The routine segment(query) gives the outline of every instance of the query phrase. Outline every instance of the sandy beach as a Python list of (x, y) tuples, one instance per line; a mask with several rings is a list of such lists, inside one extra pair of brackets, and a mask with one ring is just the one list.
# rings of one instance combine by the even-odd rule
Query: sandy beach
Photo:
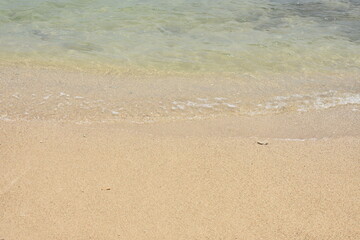
[(221, 1), (147, 0), (126, 1), (112, 0), (0, 0), (0, 240), (168, 240), (360, 240), (360, 0), (225, 0)]
[[(315, 239), (360, 239), (359, 173), (360, 145), (358, 122), (359, 115), (345, 108), (339, 108), (313, 113), (266, 116), (255, 118), (235, 118), (198, 121), (181, 121), (169, 123), (139, 124), (79, 124), (48, 121), (0, 121), (0, 239), (8, 240), (15, 239)], [(320, 116), (330, 119), (327, 123), (315, 125)], [(336, 121), (338, 132), (331, 131)]]

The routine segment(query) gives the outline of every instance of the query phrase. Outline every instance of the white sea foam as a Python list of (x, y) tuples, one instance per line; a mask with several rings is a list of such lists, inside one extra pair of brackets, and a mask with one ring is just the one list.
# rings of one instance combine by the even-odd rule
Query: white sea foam
[(237, 108), (237, 105), (233, 104), (225, 103), (222, 104), (230, 108)]
[(63, 92), (60, 92), (59, 95), (60, 97), (64, 96), (69, 97), (70, 95)]
[(18, 93), (16, 93), (11, 96), (17, 99), (20, 99), (20, 94)]
[[(155, 119), (169, 119), (206, 118), (219, 116), (234, 115), (253, 115), (277, 113), (291, 111), (296, 111), (303, 112), (320, 109), (324, 109), (351, 104), (350, 111), (355, 112), (360, 111), (360, 107), (355, 106), (360, 104), (360, 93), (344, 93), (337, 91), (316, 92), (304, 94), (296, 94), (281, 96), (276, 96), (265, 101), (251, 101), (245, 98), (237, 98), (233, 96), (228, 98), (207, 96), (176, 99), (151, 99), (143, 101), (122, 101), (114, 99), (92, 99), (86, 95), (78, 94), (68, 99), (69, 94), (62, 92), (53, 95), (47, 91), (37, 93), (37, 95), (29, 93), (17, 92), (1, 96), (1, 104), (6, 107), (0, 110), (1, 120), (12, 119), (45, 119), (50, 118), (72, 120), (77, 121), (87, 118), (92, 120), (97, 119), (102, 119), (108, 121), (117, 121), (121, 119), (153, 121)], [(40, 114), (50, 108), (52, 114)], [(126, 106), (126, 111), (118, 105)], [(9, 114), (5, 118), (4, 114)], [(117, 117), (121, 114), (121, 118)]]
[(215, 97), (214, 99), (218, 101), (223, 101), (227, 99), (228, 98), (222, 97)]
[(333, 107), (350, 104), (360, 104), (360, 94), (348, 93), (340, 93), (331, 89), (330, 91), (324, 92), (301, 95), (299, 94), (295, 94), (288, 96), (277, 96), (264, 104), (256, 104), (260, 111), (261, 109), (268, 110), (279, 110), (288, 107), (292, 107), (299, 111), (304, 112), (308, 111), (312, 109), (327, 109)]
[(9, 115), (1, 115), (0, 118), (1, 121), (14, 121), (12, 119), (7, 116)]
[(43, 97), (44, 100), (48, 100), (52, 95), (53, 94), (50, 94)]

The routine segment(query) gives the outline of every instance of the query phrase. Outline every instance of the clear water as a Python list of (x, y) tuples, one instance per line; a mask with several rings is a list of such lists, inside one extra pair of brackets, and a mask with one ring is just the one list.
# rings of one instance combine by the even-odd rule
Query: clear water
[(352, 104), (355, 112), (360, 110), (360, 0), (145, 0), (0, 0), (0, 63), (21, 63), (47, 65), (117, 73), (99, 77), (78, 73), (65, 77), (63, 72), (48, 73), (40, 72), (29, 78), (27, 71), (19, 71), (17, 77), (0, 73), (0, 119), (61, 119), (81, 121), (129, 119), (144, 120), (209, 117), (217, 115), (250, 114), (290, 111), (306, 111)]
[(121, 68), (141, 68), (176, 71), (203, 71), (247, 73), (258, 72), (314, 71), (345, 70), (358, 71), (360, 67), (360, 0), (187, 0), (30, 0), (0, 0), (0, 51), (7, 54), (2, 58), (27, 57), (46, 62), (51, 61), (57, 62), (76, 61), (87, 64), (110, 65)]

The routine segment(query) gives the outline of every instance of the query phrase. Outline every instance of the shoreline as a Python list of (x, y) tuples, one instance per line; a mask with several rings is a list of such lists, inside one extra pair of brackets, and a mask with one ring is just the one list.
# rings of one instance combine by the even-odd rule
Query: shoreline
[[(144, 105), (137, 108), (141, 121), (137, 122), (133, 115), (124, 120), (114, 118), (101, 123), (103, 115), (96, 115), (101, 107), (110, 106), (112, 110), (121, 107), (115, 104), (125, 102), (135, 105), (139, 102), (133, 100), (158, 102), (157, 93), (161, 97), (173, 94), (180, 97), (190, 96), (198, 90), (204, 94), (219, 86), (214, 86), (204, 90), (204, 81), (185, 96), (181, 90), (186, 90), (183, 84), (169, 86), (164, 79), (148, 78), (157, 80), (155, 85), (150, 81), (132, 82), (136, 77), (122, 79), (105, 76), (99, 78), (93, 75), (47, 70), (37, 71), (13, 70), (0, 72), (0, 84), (6, 91), (0, 92), (1, 105), (6, 107), (0, 117), (0, 239), (193, 239), (312, 239), (355, 240), (360, 238), (359, 226), (360, 218), (359, 193), (360, 175), (359, 167), (360, 151), (360, 113), (359, 104), (345, 104), (337, 106), (300, 112), (292, 109), (253, 116), (237, 114), (225, 107), (224, 114), (200, 119), (166, 118), (154, 121), (144, 121)], [(108, 105), (97, 105), (93, 108), (85, 108), (88, 101), (107, 97)], [(72, 106), (59, 113), (53, 108), (67, 102)], [(81, 120), (89, 112), (94, 113), (95, 119)], [(71, 113), (68, 120), (57, 117)], [(14, 113), (12, 119), (4, 113)], [(163, 82), (166, 87), (157, 89)]]
[(311, 75), (299, 77), (292, 76), (293, 80), (286, 75), (266, 78), (219, 76), (206, 76), (198, 77), (192, 76), (158, 75), (131, 73), (121, 76), (106, 74), (95, 74), (78, 71), (31, 67), (2, 67), (0, 77), (0, 101), (4, 107), (0, 111), (0, 118), (14, 120), (51, 120), (81, 122), (153, 122), (172, 121), (192, 119), (211, 119), (229, 117), (238, 117), (264, 115), (274, 115), (300, 112), (309, 113), (335, 108), (350, 108), (356, 116), (356, 111), (360, 110), (360, 90), (359, 79), (349, 75), (334, 76), (330, 77)]
[(189, 1), (42, 0), (26, 1), (0, 0), (0, 240), (250, 240), (360, 240), (360, 0), (304, 1), (285, 0)]

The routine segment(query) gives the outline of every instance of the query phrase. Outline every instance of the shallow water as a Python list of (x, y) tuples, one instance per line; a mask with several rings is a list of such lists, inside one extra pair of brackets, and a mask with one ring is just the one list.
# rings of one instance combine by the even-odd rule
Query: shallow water
[(360, 36), (360, 0), (354, 0), (227, 0), (223, 1), (207, 0), (198, 1), (186, 0), (139, 0), (135, 1), (99, 0), (1, 0), (0, 4), (0, 49), (7, 57), (24, 56), (46, 62), (50, 59), (55, 62), (80, 61), (90, 64), (105, 64), (114, 65), (120, 68), (142, 68), (183, 71), (250, 72), (271, 71), (269, 72), (298, 71), (359, 70)]
[[(37, 86), (35, 77), (24, 78), (16, 84), (11, 83), (17, 76), (5, 74), (0, 77), (0, 82), (4, 87), (0, 89), (1, 119), (25, 118), (34, 119), (39, 118), (85, 120), (89, 119), (108, 120), (125, 119), (192, 118), (231, 114), (259, 114), (288, 111), (307, 111), (350, 104), (354, 105), (354, 111), (359, 111), (360, 99), (360, 0), (226, 0), (222, 1), (208, 0), (197, 1), (185, 0), (164, 1), (156, 0), (119, 1), (114, 0), (1, 0), (0, 5), (0, 63), (25, 63), (29, 65), (54, 66), (104, 73), (113, 73), (121, 78), (95, 80), (77, 75), (61, 81), (62, 73), (57, 72), (51, 82), (65, 81), (65, 85), (45, 82)], [(23, 88), (30, 80), (36, 82), (27, 88)]]
[(192, 74), (184, 77), (165, 75), (138, 75), (130, 74), (126, 76), (108, 75), (77, 72), (19, 67), (12, 67), (8, 69), (3, 67), (0, 72), (0, 120), (10, 121), (17, 120), (45, 120), (68, 121), (80, 123), (129, 121), (141, 123), (187, 119), (205, 119), (229, 116), (276, 114), (291, 112), (307, 112), (349, 105), (347, 109), (356, 115), (360, 113), (360, 95), (359, 86), (354, 83), (353, 78), (345, 75), (340, 76), (342, 81), (339, 86), (339, 77), (319, 76), (315, 78), (294, 76), (279, 76), (275, 78), (243, 78), (218, 76), (214, 74), (195, 78)]

